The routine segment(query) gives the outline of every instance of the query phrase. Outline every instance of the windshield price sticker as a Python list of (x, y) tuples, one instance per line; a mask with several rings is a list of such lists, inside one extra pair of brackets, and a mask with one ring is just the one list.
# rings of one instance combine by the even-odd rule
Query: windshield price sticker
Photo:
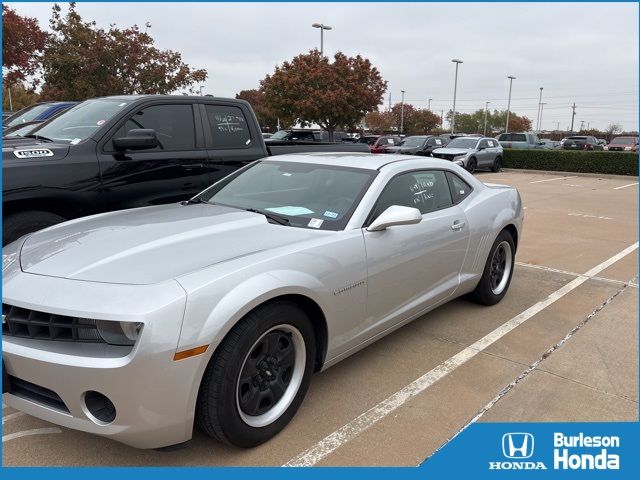
[(308, 224), (308, 227), (315, 228), (320, 228), (323, 223), (323, 221), (322, 219), (318, 219), (314, 218), (310, 220)]

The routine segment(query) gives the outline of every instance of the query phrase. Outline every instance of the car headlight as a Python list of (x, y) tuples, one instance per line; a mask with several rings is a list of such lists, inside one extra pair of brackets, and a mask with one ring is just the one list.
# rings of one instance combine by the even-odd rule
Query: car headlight
[(625, 151), (629, 151), (632, 150), (632, 147), (628, 146), (625, 146), (624, 149)]
[(122, 322), (97, 320), (96, 325), (98, 332), (104, 341), (112, 345), (118, 345), (131, 346), (135, 344), (139, 337), (143, 326), (142, 322)]

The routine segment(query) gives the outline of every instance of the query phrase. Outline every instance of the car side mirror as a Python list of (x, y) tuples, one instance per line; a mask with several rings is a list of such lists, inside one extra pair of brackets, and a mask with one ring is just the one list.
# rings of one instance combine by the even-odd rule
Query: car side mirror
[(478, 146), (477, 150), (480, 151), (486, 149), (486, 147), (484, 146)]
[(114, 138), (112, 141), (113, 146), (117, 151), (132, 150), (142, 150), (155, 148), (159, 146), (159, 143), (156, 132), (152, 129), (133, 129), (128, 132), (128, 135), (124, 137)]
[(380, 214), (371, 224), (367, 229), (369, 232), (380, 231), (392, 226), (416, 224), (421, 222), (422, 218), (420, 211), (416, 208), (394, 205), (392, 205)]

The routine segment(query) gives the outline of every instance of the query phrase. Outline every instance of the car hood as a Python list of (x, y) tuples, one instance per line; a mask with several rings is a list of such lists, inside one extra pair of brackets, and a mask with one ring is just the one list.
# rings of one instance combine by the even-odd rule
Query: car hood
[(433, 150), (432, 154), (437, 154), (458, 155), (465, 155), (475, 150), (474, 149), (454, 148), (448, 148), (444, 147), (446, 148), (441, 148)]
[(264, 215), (221, 206), (202, 204), (189, 205), (173, 204), (102, 214), (68, 222), (42, 230), (28, 237), (21, 250), (20, 259), (21, 268), (26, 273), (97, 282), (135, 284), (149, 284), (162, 282), (206, 267), (240, 257), (310, 239), (327, 232), (285, 226), (268, 223)]
[(421, 147), (399, 146), (396, 146), (392, 147), (387, 147), (386, 150), (387, 153), (414, 153), (421, 150)]

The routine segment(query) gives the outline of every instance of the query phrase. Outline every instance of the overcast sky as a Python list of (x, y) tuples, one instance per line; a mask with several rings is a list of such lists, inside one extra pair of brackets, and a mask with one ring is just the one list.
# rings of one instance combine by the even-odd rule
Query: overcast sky
[[(390, 92), (394, 103), (400, 101), (401, 89), (406, 91), (405, 101), (423, 109), (430, 97), (433, 111), (448, 110), (452, 106), (455, 65), (449, 61), (454, 57), (464, 61), (459, 70), (457, 111), (469, 112), (483, 108), (485, 100), (491, 102), (489, 108), (506, 109), (508, 93), (508, 75), (513, 75), (512, 111), (529, 116), (535, 126), (538, 104), (539, 87), (543, 87), (543, 129), (567, 128), (571, 121), (571, 103), (576, 102), (576, 129), (584, 122), (601, 129), (613, 122), (621, 124), (625, 130), (638, 130), (638, 4), (592, 3), (557, 4), (485, 3), (474, 4), (404, 3), (264, 3), (78, 3), (78, 10), (83, 17), (105, 27), (114, 22), (119, 27), (152, 22), (151, 34), (159, 47), (179, 51), (190, 66), (207, 69), (209, 76), (203, 92), (223, 96), (233, 96), (242, 89), (256, 88), (261, 79), (282, 61), (319, 46), (320, 32), (310, 26), (315, 22), (331, 25), (334, 29), (325, 33), (325, 53), (330, 55), (339, 50), (349, 55), (360, 54), (370, 59), (389, 83), (385, 106)], [(48, 28), (52, 3), (8, 3), (21, 14), (37, 17), (42, 28)]]

